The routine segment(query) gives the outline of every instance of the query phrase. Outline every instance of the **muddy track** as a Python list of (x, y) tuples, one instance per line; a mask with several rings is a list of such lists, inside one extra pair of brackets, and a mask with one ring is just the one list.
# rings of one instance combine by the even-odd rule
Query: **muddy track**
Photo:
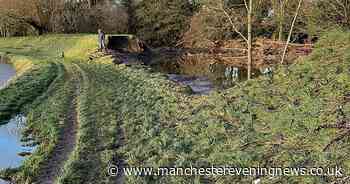
[(72, 70), (72, 65), (64, 65), (67, 72), (66, 77), (67, 81), (71, 80), (73, 85), (72, 89), (72, 93), (70, 97), (69, 104), (67, 111), (67, 115), (65, 119), (65, 123), (61, 131), (61, 135), (60, 136), (57, 144), (54, 149), (52, 154), (44, 165), (41, 169), (38, 179), (36, 184), (54, 184), (59, 176), (62, 174), (65, 161), (68, 160), (76, 145), (77, 132), (78, 128), (77, 107), (77, 99), (80, 94), (81, 85), (79, 80), (80, 76), (76, 74), (76, 72)]
[[(116, 163), (116, 167), (117, 166), (119, 171), (117, 176), (116, 177), (115, 184), (124, 184), (125, 182), (124, 183), (125, 177), (124, 179), (125, 175), (123, 172), (123, 169), (127, 166), (126, 162), (123, 157), (122, 155), (116, 155), (114, 162)], [(122, 121), (120, 120), (118, 121), (117, 138), (117, 148), (119, 148), (125, 145), (125, 135), (124, 130), (122, 126)]]
[[(58, 81), (64, 76), (66, 72), (64, 67), (63, 64), (57, 63), (56, 62), (56, 66), (58, 69), (57, 73), (58, 73), (55, 79), (53, 79), (49, 86), (48, 86), (46, 91), (41, 95), (36, 98), (33, 102), (34, 102), (34, 106), (37, 105), (39, 105), (42, 101), (44, 99), (48, 98), (53, 92), (56, 86), (57, 81)], [(38, 104), (35, 104), (36, 103)]]

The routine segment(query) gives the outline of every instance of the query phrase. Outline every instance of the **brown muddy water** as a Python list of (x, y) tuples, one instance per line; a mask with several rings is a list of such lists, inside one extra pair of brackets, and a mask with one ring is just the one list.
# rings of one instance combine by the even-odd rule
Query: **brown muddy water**
[[(180, 85), (188, 86), (192, 90), (193, 94), (205, 95), (209, 94), (212, 90), (220, 90), (229, 88), (234, 86), (239, 83), (247, 80), (247, 69), (244, 67), (230, 64), (226, 64), (218, 62), (209, 62), (204, 60), (188, 61), (184, 60), (176, 61), (170, 61), (165, 61), (155, 64), (151, 64), (153, 71), (164, 73), (167, 75), (168, 79)], [(253, 77), (257, 77), (263, 75), (268, 75), (272, 73), (272, 68), (269, 67), (259, 68), (260, 69), (255, 68), (252, 73)]]
[[(226, 89), (234, 86), (239, 83), (247, 80), (247, 70), (245, 66), (234, 64), (229, 64), (222, 62), (218, 59), (214, 59), (211, 57), (193, 57), (195, 58), (182, 57), (187, 54), (176, 51), (158, 50), (149, 53), (140, 53), (142, 54), (113, 52), (111, 53), (115, 58), (115, 64), (123, 64), (131, 66), (134, 65), (144, 64), (150, 67), (152, 72), (157, 72), (165, 74), (168, 79), (180, 85), (189, 87), (191, 89), (191, 93), (197, 95), (207, 95), (212, 91)], [(272, 76), (273, 68), (269, 66), (265, 66), (260, 68), (254, 68), (252, 74), (254, 78), (262, 75)], [(246, 63), (243, 59), (241, 63)], [(205, 52), (203, 53), (207, 54), (209, 53)]]

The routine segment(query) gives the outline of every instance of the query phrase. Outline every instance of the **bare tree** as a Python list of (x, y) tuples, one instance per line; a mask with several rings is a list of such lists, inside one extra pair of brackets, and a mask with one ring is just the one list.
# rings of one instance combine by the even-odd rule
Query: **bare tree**
[(249, 8), (246, 1), (247, 0), (245, 0), (245, 4), (247, 9), (248, 15), (248, 38), (247, 42), (248, 52), (248, 61), (247, 65), (248, 75), (248, 80), (252, 79), (251, 78), (252, 72), (252, 18), (253, 4), (253, 0), (249, 0)]
[(289, 0), (271, 0), (273, 7), (275, 16), (278, 23), (278, 40), (281, 41), (283, 40), (284, 20), (285, 22), (285, 11), (286, 5), (287, 5)]
[(282, 55), (281, 64), (283, 64), (285, 59), (289, 43), (290, 43), (292, 33), (293, 33), (294, 26), (300, 10), (301, 6), (303, 2), (303, 0), (299, 0), (298, 6), (295, 13), (292, 23), (289, 33), (286, 44), (285, 43), (285, 47)]
[(235, 22), (224, 6), (224, 3), (221, 1), (219, 6), (217, 6), (220, 3), (214, 3), (216, 6), (213, 6), (215, 5), (209, 7), (205, 6), (205, 8), (223, 12), (223, 13), (227, 19), (235, 33), (236, 33), (246, 42), (247, 46), (248, 59), (247, 60), (247, 68), (248, 72), (247, 77), (249, 81), (252, 77), (252, 65), (253, 55), (252, 50), (253, 52), (253, 46), (252, 42), (253, 38), (252, 28), (253, 20), (253, 0), (249, 0), (249, 2), (246, 1), (248, 0), (244, 0), (244, 5), (246, 9), (247, 13), (247, 38), (238, 28)]
[[(22, 35), (33, 34), (41, 34), (49, 32), (69, 33), (82, 32), (95, 32), (99, 26), (100, 27), (109, 32), (125, 32), (127, 24), (127, 13), (121, 5), (111, 6), (112, 0), (0, 0), (0, 31), (2, 36)], [(111, 17), (116, 17), (112, 19)]]

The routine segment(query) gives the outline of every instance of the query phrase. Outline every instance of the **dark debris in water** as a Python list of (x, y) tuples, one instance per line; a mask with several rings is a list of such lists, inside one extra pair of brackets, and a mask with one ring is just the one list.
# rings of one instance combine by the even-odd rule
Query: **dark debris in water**
[(170, 80), (181, 85), (189, 86), (194, 94), (207, 94), (214, 89), (214, 85), (211, 83), (207, 77), (199, 77), (189, 76), (174, 74), (167, 74), (169, 80)]
[[(175, 49), (171, 50), (167, 49), (158, 49), (146, 52), (129, 52), (113, 50), (108, 50), (108, 53), (113, 56), (115, 64), (124, 64), (129, 66), (136, 65), (144, 65), (149, 66), (152, 70), (154, 72), (164, 73), (168, 78), (170, 80), (180, 85), (186, 86), (190, 88), (192, 94), (206, 95), (216, 89), (226, 89), (234, 86), (239, 82), (247, 80), (247, 72), (246, 68), (239, 65), (229, 64), (220, 62), (220, 60), (215, 60), (211, 57), (182, 57), (188, 55), (188, 53), (194, 54), (205, 53), (210, 54), (208, 50), (193, 50)], [(253, 69), (253, 77), (257, 77), (261, 75), (272, 71), (268, 66), (267, 69)], [(224, 54), (235, 54), (233, 53), (227, 53), (223, 51)]]

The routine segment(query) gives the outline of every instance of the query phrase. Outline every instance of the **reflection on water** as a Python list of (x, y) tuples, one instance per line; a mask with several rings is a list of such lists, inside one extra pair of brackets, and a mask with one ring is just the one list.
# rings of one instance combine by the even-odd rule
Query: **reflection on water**
[[(26, 147), (22, 146), (21, 137), (22, 139), (22, 129), (25, 125), (26, 120), (25, 116), (21, 115), (17, 115), (7, 122), (1, 122), (0, 129), (0, 170), (7, 168), (14, 168), (19, 166), (24, 159), (24, 157), (17, 155), (20, 153), (31, 153), (35, 147)], [(5, 85), (8, 80), (16, 74), (15, 70), (8, 64), (0, 64), (0, 90)], [(0, 180), (0, 184), (9, 184), (9, 183), (1, 179)]]
[(24, 126), (26, 119), (23, 115), (17, 115), (17, 116), (11, 119), (7, 124), (3, 125), (0, 126), (0, 151), (1, 155), (0, 160), (0, 169), (11, 168), (19, 167), (24, 158), (18, 155), (18, 153), (27, 152), (32, 152), (33, 148), (24, 147), (22, 146), (21, 137), (21, 131)]
[(16, 74), (16, 72), (12, 67), (11, 65), (7, 64), (1, 64), (0, 62), (0, 89), (5, 85), (8, 80)]
[[(179, 63), (170, 61), (172, 62), (164, 62), (152, 67), (159, 72), (166, 73), (169, 79), (179, 84), (189, 86), (195, 94), (207, 94), (214, 89), (225, 89), (233, 86), (240, 82), (247, 80), (247, 69), (243, 67), (233, 66), (235, 65), (222, 64), (218, 62), (194, 62), (183, 62)], [(252, 76), (255, 77), (262, 75), (272, 75), (272, 68), (268, 67), (264, 67), (266, 68), (254, 69), (252, 71)]]
[[(213, 63), (208, 66), (208, 71), (206, 75), (208, 75), (210, 80), (212, 81), (217, 88), (228, 88), (234, 86), (237, 82), (241, 82), (247, 80), (247, 78), (248, 72), (246, 68), (230, 65), (217, 63)], [(262, 73), (257, 69), (253, 69), (252, 72), (252, 76), (255, 77), (259, 76)]]
[(189, 86), (192, 90), (194, 93), (199, 94), (209, 94), (209, 93), (214, 87), (212, 83), (207, 77), (195, 77), (182, 75), (174, 74), (167, 74), (167, 75), (169, 79), (170, 80), (182, 85)]
[(10, 183), (1, 179), (0, 180), (0, 184), (10, 184)]
[[(17, 116), (11, 119), (7, 124), (3, 125), (0, 126), (0, 154), (1, 152), (0, 161), (0, 170), (2, 170), (8, 168), (15, 168), (20, 166), (25, 157), (19, 155), (19, 153), (31, 153), (34, 151), (35, 147), (28, 147), (22, 146), (21, 137), (22, 139), (22, 130), (25, 125), (26, 120), (25, 116), (21, 115), (17, 115)], [(0, 184), (10, 184), (10, 183), (1, 179), (0, 180)]]

